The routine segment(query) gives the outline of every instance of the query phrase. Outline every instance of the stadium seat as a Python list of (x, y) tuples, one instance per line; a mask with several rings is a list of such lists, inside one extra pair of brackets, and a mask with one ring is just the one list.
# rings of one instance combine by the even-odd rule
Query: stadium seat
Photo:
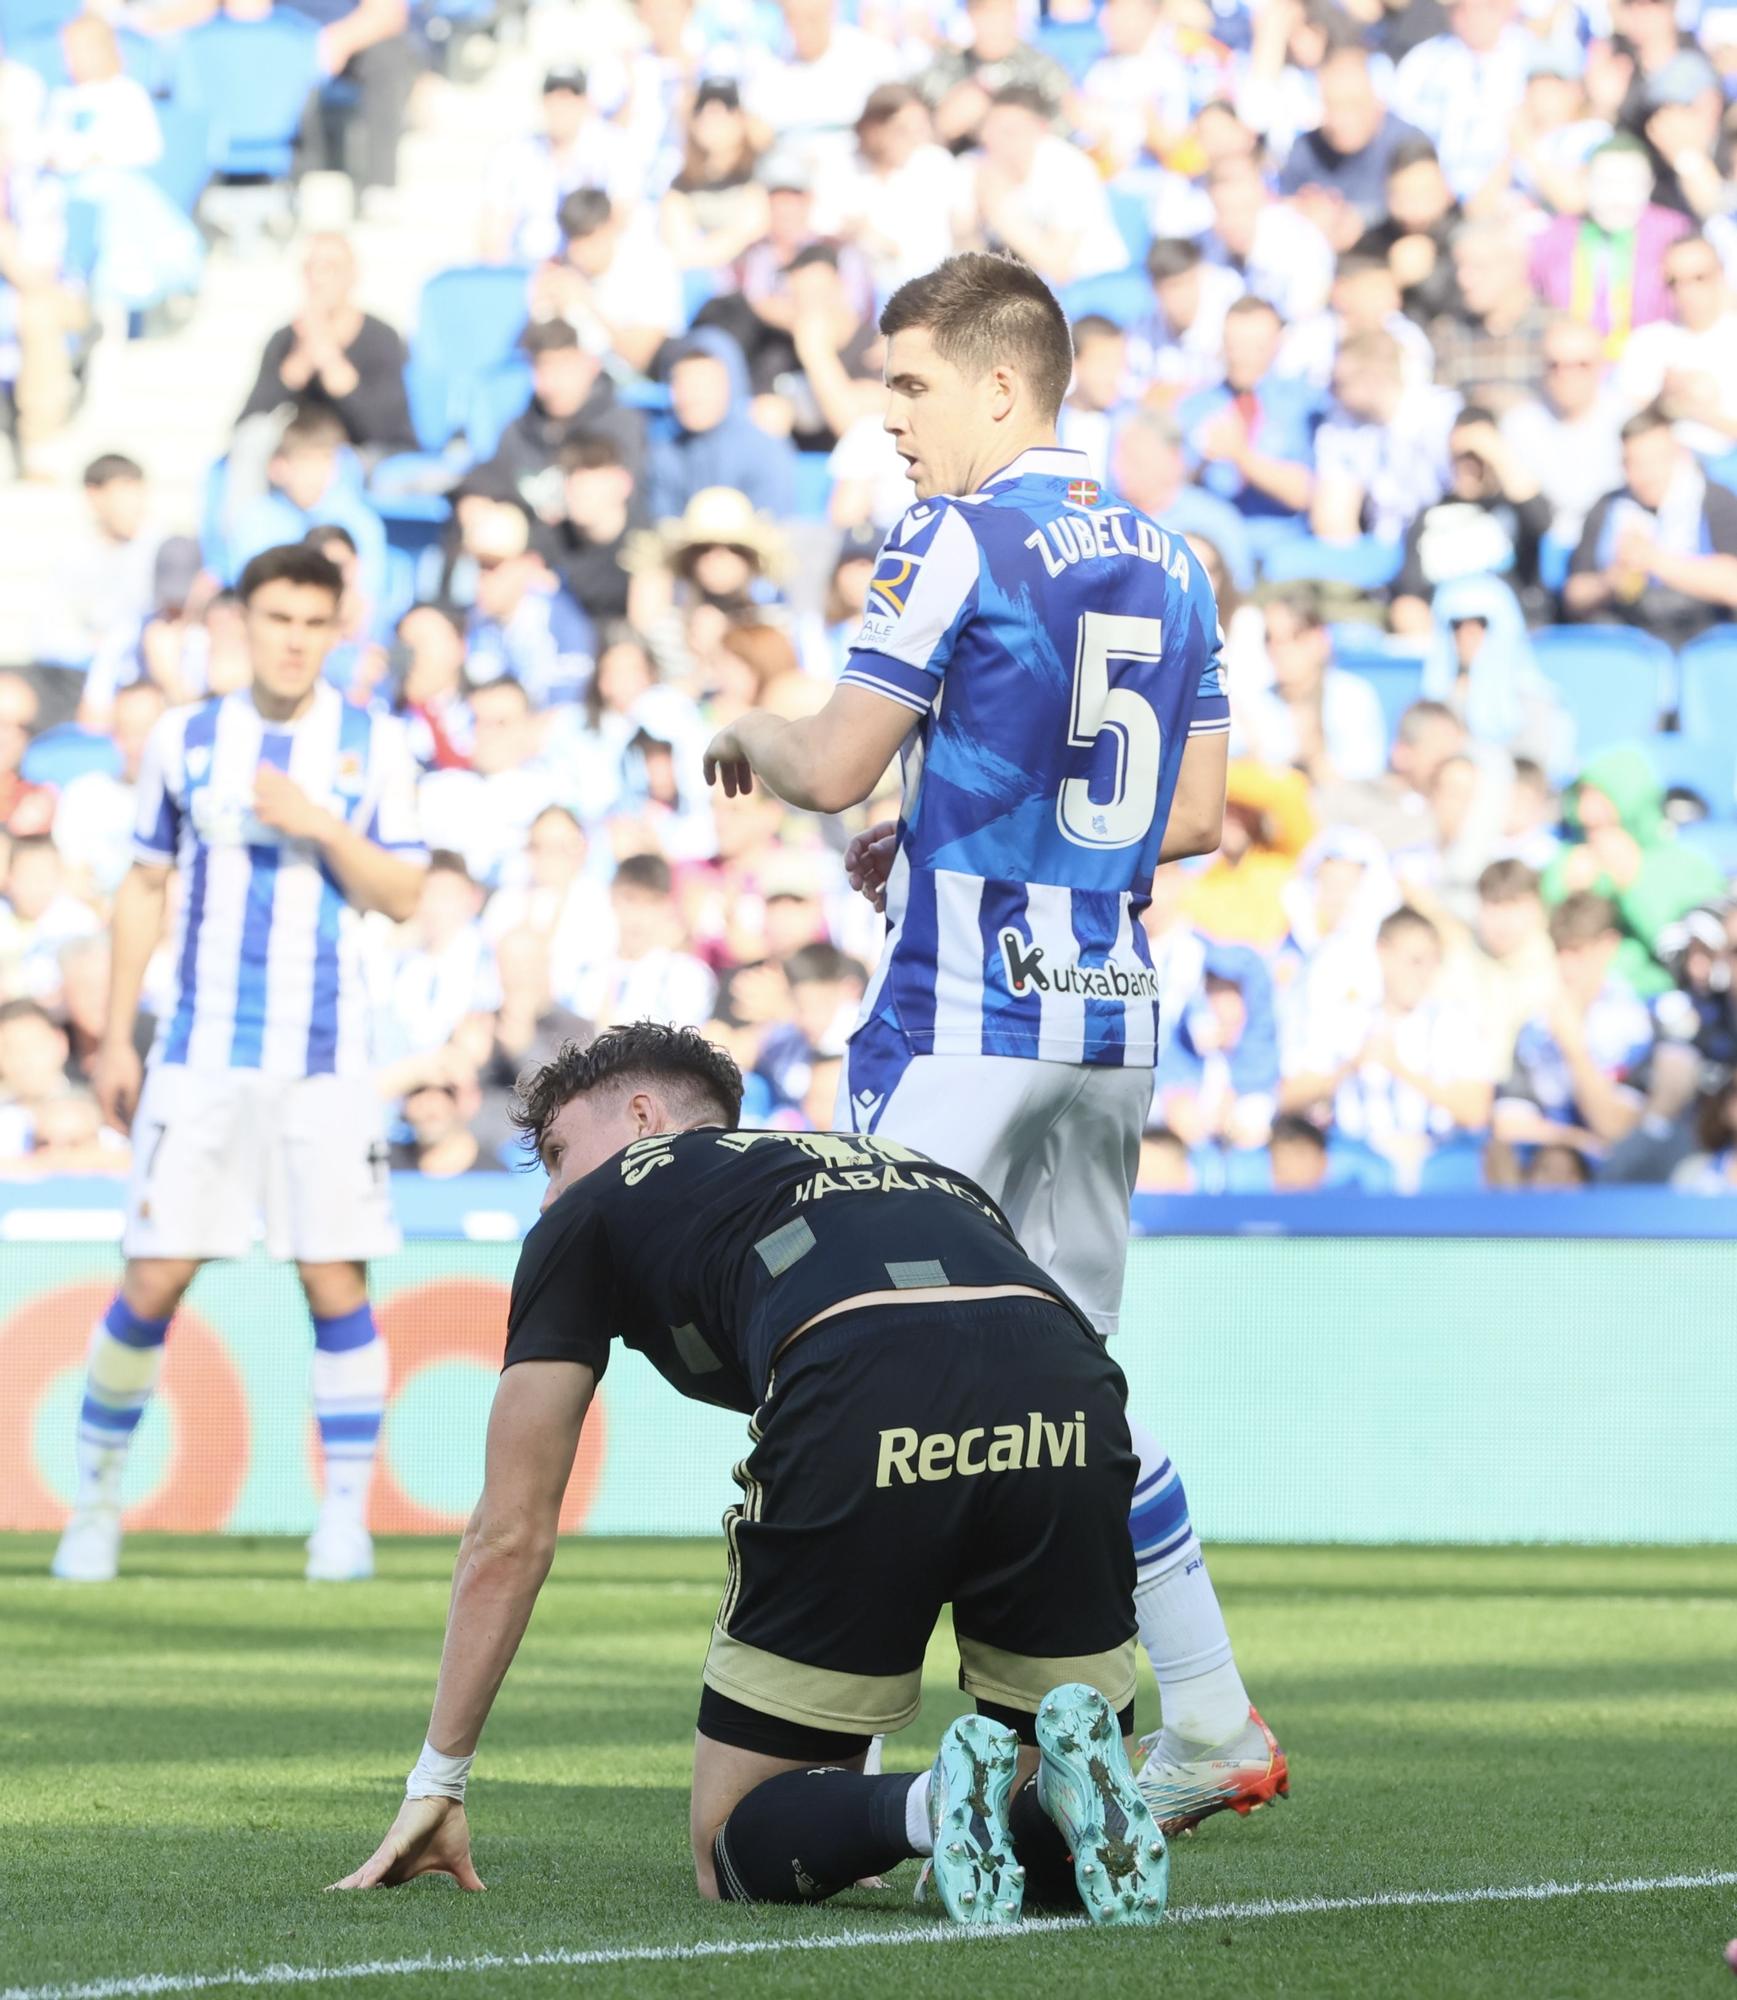
[(821, 521), (826, 520), (832, 491), (832, 480), (829, 468), (829, 454), (822, 452), (800, 452), (796, 455), (795, 516), (800, 519)]
[(183, 212), (191, 216), (212, 176), (210, 118), (201, 106), (179, 99), (157, 102), (156, 109), (164, 143), (163, 155), (147, 170), (148, 176)]
[(475, 461), (481, 463), (492, 457), (506, 428), (529, 406), (533, 388), (531, 370), (522, 357), (516, 354), (499, 363), (476, 383), (463, 431)]
[(83, 0), (0, 0), (0, 42), (6, 44), (8, 56), (16, 56), (18, 43), (37, 33), (53, 33), (83, 10)]
[(1132, 190), (1112, 188), (1107, 189), (1112, 216), (1126, 246), (1131, 265), (1143, 267), (1153, 239), (1149, 199), (1145, 194)]
[(1081, 279), (1062, 288), (1060, 299), (1070, 323), (1088, 314), (1101, 315), (1126, 328), (1149, 315), (1154, 307), (1150, 282), (1143, 267), (1132, 268)]
[(1578, 755), (1583, 759), (1617, 744), (1653, 735), (1672, 673), (1672, 654), (1662, 642), (1634, 629), (1616, 626), (1563, 626), (1546, 628), (1532, 635), (1538, 667), (1556, 690), (1575, 724)]
[(1418, 1194), (1453, 1194), (1482, 1191), (1484, 1184), (1484, 1134), (1458, 1134), (1434, 1148), (1421, 1164), (1417, 1187)]
[(1541, 540), (1539, 552), (1539, 578), (1544, 588), (1554, 594), (1560, 593), (1566, 581), (1575, 545), (1547, 534)]
[(1679, 657), (1681, 727), (1686, 735), (1729, 746), (1737, 743), (1737, 629), (1726, 627), (1710, 633), (1686, 646)]
[(1045, 20), (1038, 26), (1035, 37), (1036, 46), (1066, 70), (1077, 84), (1094, 62), (1105, 53), (1104, 36), (1096, 20), (1058, 21)]
[(1708, 820), (1684, 825), (1679, 831), (1679, 837), (1685, 845), (1707, 856), (1730, 878), (1737, 879), (1737, 822)]
[(4, 41), (4, 57), (33, 72), (48, 89), (62, 88), (72, 82), (60, 40), (59, 27), (38, 28), (14, 40)]
[(517, 340), (526, 323), (529, 269), (518, 266), (459, 266), (437, 273), (424, 285), (406, 373), (406, 388), (417, 435), (427, 449), (438, 451), (466, 426), (479, 383), (514, 356)]
[(1353, 1189), (1362, 1193), (1387, 1194), (1394, 1192), (1394, 1177), (1391, 1163), (1364, 1142), (1329, 1133), (1325, 1188), (1339, 1190)]
[(294, 149), (309, 94), (319, 81), (317, 30), (300, 16), (280, 11), (260, 20), (244, 21), (218, 16), (189, 31), (182, 46), (189, 86), (210, 118), (210, 158), (215, 173), (242, 178), (288, 179), (294, 164)]
[(71, 723), (50, 728), (34, 739), (25, 752), (19, 771), (27, 783), (64, 787), (76, 777), (95, 771), (118, 778), (122, 772), (120, 749), (111, 737), (85, 730)]
[(1274, 543), (1266, 552), (1262, 564), (1264, 579), (1270, 583), (1313, 582), (1341, 583), (1363, 592), (1384, 589), (1398, 574), (1403, 554), (1401, 547), (1367, 535), (1349, 543), (1325, 542), (1303, 532)]
[(226, 541), (226, 521), (229, 465), (227, 456), (214, 460), (205, 476), (198, 536), (203, 566), (215, 576), (226, 576), (229, 572)]
[(1253, 1149), (1226, 1146), (1212, 1149), (1218, 1155), (1220, 1191), (1230, 1195), (1270, 1193), (1273, 1187), (1271, 1156), (1265, 1148)]
[(1642, 746), (1665, 789), (1680, 788), (1692, 790), (1706, 803), (1713, 819), (1721, 820), (1737, 819), (1737, 737), (1728, 732), (1722, 738), (1660, 732), (1644, 740)]

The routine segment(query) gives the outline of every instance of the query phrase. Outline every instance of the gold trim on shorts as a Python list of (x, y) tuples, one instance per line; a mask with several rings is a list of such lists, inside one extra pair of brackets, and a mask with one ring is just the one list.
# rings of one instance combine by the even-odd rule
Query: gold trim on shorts
[[(788, 1660), (734, 1638), (715, 1626), (702, 1678), (713, 1690), (759, 1712), (821, 1730), (862, 1734), (889, 1734), (906, 1727), (917, 1715), (921, 1701), (921, 1666), (893, 1675), (858, 1675)], [(1133, 1684), (1130, 1641), (1129, 1694)]]
[(1040, 1658), (1002, 1650), (957, 1633), (961, 1687), (974, 1697), (1034, 1714), (1049, 1691), (1061, 1683), (1079, 1681), (1096, 1688), (1116, 1712), (1134, 1699), (1136, 1683), (1136, 1641), (1131, 1637), (1117, 1648), (1086, 1656)]

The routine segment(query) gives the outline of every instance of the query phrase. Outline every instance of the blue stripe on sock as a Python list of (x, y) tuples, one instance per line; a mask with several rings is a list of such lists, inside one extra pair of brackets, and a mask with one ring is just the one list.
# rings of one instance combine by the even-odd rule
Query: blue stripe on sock
[(1173, 1478), (1157, 1492), (1131, 1509), (1130, 1516), (1130, 1532), (1137, 1548), (1157, 1542), (1169, 1540), (1180, 1531), (1186, 1532), (1190, 1526), (1186, 1493), (1178, 1476)]
[(364, 1414), (321, 1414), (317, 1420), (323, 1445), (352, 1443), (372, 1446), (377, 1440), (382, 1418), (380, 1410)]
[(1156, 1485), (1173, 1477), (1172, 1463), (1167, 1457), (1154, 1471), (1139, 1481), (1135, 1489), (1134, 1500), (1139, 1502), (1149, 1496)]
[(82, 1427), (117, 1437), (130, 1437), (142, 1416), (143, 1404), (130, 1408), (122, 1408), (100, 1402), (87, 1395), (81, 1404), (80, 1423)]
[(370, 1303), (364, 1302), (361, 1306), (346, 1314), (327, 1318), (312, 1316), (316, 1348), (323, 1352), (332, 1353), (352, 1351), (363, 1346), (377, 1336)]
[(103, 1322), (105, 1331), (119, 1343), (134, 1349), (146, 1349), (162, 1345), (166, 1338), (170, 1319), (153, 1320), (142, 1318), (130, 1306), (123, 1295), (117, 1294), (108, 1309)]
[(1135, 1552), (1137, 1569), (1144, 1570), (1165, 1561), (1192, 1540), (1193, 1531), (1190, 1525), (1168, 1541), (1158, 1546), (1142, 1548), (1137, 1545)]

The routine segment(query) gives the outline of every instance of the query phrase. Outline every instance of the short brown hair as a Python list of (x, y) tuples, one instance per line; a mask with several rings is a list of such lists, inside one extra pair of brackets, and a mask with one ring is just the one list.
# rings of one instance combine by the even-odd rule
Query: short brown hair
[(521, 1076), (510, 1111), (529, 1153), (538, 1158), (551, 1121), (572, 1099), (608, 1085), (659, 1086), (686, 1116), (714, 1115), (729, 1130), (738, 1126), (743, 1088), (741, 1072), (726, 1051), (694, 1031), (641, 1021), (604, 1033), (590, 1043), (566, 1042), (553, 1059)]
[(243, 569), (237, 583), (237, 594), (244, 605), (250, 602), (256, 592), (270, 583), (282, 582), (329, 591), (335, 602), (343, 597), (344, 586), (343, 575), (336, 563), (319, 548), (304, 542), (268, 548), (252, 558)]
[(925, 275), (908, 281), (894, 292), (880, 315), (879, 330), (889, 338), (902, 331), (922, 328), (931, 335), (937, 353), (964, 373), (977, 378), (999, 363), (1011, 363), (1031, 385), (1037, 402), (1051, 418), (1061, 409), (1073, 371), (1073, 343), (1068, 321), (1054, 293), (1031, 267), (1008, 253), (968, 252), (950, 257)]
[(1621, 927), (1617, 906), (1608, 898), (1593, 891), (1578, 891), (1566, 897), (1551, 914), (1548, 927), (1552, 944), (1558, 949), (1584, 946), (1608, 935), (1620, 935)]
[(1517, 857), (1507, 857), (1489, 863), (1479, 875), (1476, 886), (1478, 896), (1482, 901), (1493, 904), (1510, 904), (1538, 895), (1540, 880), (1538, 873)]

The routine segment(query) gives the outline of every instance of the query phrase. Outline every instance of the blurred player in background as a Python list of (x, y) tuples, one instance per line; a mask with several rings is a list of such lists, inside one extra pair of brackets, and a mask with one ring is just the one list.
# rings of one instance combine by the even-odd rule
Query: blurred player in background
[[(416, 903), (425, 858), (416, 838), (412, 760), (399, 725), (348, 705), (321, 673), (336, 634), (342, 575), (323, 553), (292, 545), (255, 556), (240, 578), (252, 677), (249, 689), (169, 712), (151, 732), (140, 770), (133, 865), (116, 898), (107, 1025), (94, 1080), (105, 1115), (134, 1139), (120, 1292), (93, 1333), (77, 1437), (78, 1499), (52, 1565), (65, 1580), (108, 1581), (118, 1568), (121, 1476), (135, 1429), (160, 1372), (169, 1323), (201, 1262), (247, 1255), (263, 1212), (271, 1254), (295, 1258), (315, 1329), (314, 1400), (325, 1460), (325, 1495), (306, 1563), (310, 1579), (348, 1580), (372, 1574), (366, 1500), (387, 1386), (387, 1358), (368, 1304), (365, 1263), (398, 1248), (386, 1170), (382, 1109), (372, 1085), (359, 937), (363, 912), (408, 918)], [(143, 1068), (133, 1040), (142, 981), (162, 932), (171, 873), (183, 876), (174, 958), (178, 991)]]
[[(861, 629), (833, 697), (817, 716), (791, 723), (752, 712), (714, 738), (707, 765), (730, 793), (758, 778), (793, 805), (830, 813), (867, 799), (894, 753), (904, 749), (903, 817), (853, 844), (852, 877), (887, 910), (889, 935), (849, 1050), (839, 1124), (912, 1145), (969, 1175), (1001, 1205), (1026, 1248), (1107, 1337), (1117, 1327), (1140, 1139), (1152, 1100), (1159, 988), (1140, 921), (1156, 864), (1216, 849), (1223, 822), (1228, 721), (1214, 593), (1180, 539), (1101, 490), (1083, 454), (1058, 447), (1055, 425), (1073, 365), (1069, 327), (1054, 294), (1018, 260), (970, 252), (901, 287), (883, 312), (889, 428), (919, 496), (882, 547)], [(1160, 1687), (1164, 1727), (1150, 1743), (1141, 1785), (1166, 1830), (1183, 1829), (1228, 1806), (1242, 1813), (1288, 1789), (1285, 1757), (1249, 1702), (1174, 1466), (1149, 1433), (1133, 1427), (1141, 1462), (1133, 1509), (1139, 1631)]]

